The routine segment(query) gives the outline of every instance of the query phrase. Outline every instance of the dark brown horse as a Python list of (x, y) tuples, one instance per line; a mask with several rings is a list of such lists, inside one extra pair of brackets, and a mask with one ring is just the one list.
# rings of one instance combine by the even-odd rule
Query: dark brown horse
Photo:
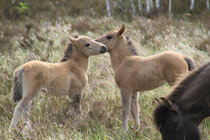
[(161, 101), (157, 107), (154, 112), (154, 120), (156, 125), (162, 136), (162, 140), (200, 140), (200, 135), (198, 127), (202, 120), (210, 116), (210, 63), (208, 63), (196, 71), (195, 71), (188, 76), (179, 83), (169, 96), (168, 98), (161, 98), (160, 97)]

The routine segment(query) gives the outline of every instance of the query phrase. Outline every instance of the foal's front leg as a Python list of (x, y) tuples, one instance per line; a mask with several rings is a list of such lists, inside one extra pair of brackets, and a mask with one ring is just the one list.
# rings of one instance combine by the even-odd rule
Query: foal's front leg
[(140, 127), (139, 113), (138, 100), (138, 93), (133, 93), (132, 97), (131, 106), (131, 112), (135, 122), (135, 130), (138, 130)]
[(124, 131), (126, 131), (127, 133), (128, 129), (128, 122), (130, 110), (131, 102), (132, 93), (125, 90), (121, 89), (122, 103), (122, 113), (123, 123), (123, 127)]
[(81, 112), (81, 105), (82, 91), (79, 91), (79, 92), (75, 94), (72, 98), (71, 105), (74, 109), (76, 113), (80, 114)]

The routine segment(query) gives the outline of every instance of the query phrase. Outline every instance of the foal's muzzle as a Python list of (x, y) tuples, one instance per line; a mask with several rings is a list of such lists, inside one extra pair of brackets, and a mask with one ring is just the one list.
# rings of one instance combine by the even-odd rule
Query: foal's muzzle
[(100, 51), (101, 53), (105, 53), (107, 50), (106, 46), (101, 46)]

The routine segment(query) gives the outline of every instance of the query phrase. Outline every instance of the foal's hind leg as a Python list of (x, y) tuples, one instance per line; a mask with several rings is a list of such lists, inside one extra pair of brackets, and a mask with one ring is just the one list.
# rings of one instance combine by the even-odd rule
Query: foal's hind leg
[(24, 90), (22, 94), (23, 98), (19, 101), (15, 108), (14, 114), (11, 122), (9, 130), (14, 129), (17, 124), (22, 117), (23, 119), (23, 121), (27, 121), (28, 124), (29, 122), (29, 109), (31, 102), (33, 98), (38, 92), (40, 88), (40, 84), (34, 81), (34, 83), (33, 84), (29, 84), (31, 83), (26, 81), (23, 85), (24, 85)]
[(132, 97), (131, 106), (131, 112), (135, 122), (135, 130), (138, 130), (140, 126), (139, 114), (138, 101), (138, 93), (133, 93)]
[(22, 119), (23, 117), (23, 123), (24, 121), (26, 125), (29, 130), (33, 129), (31, 127), (31, 123), (29, 117), (30, 112), (30, 108), (32, 100), (31, 100), (29, 104), (25, 106), (23, 113)]
[(128, 122), (130, 110), (131, 103), (131, 99), (132, 95), (131, 92), (127, 92), (127, 91), (121, 89), (122, 103), (122, 111), (123, 125), (123, 129), (126, 131), (128, 131)]
[(25, 115), (26, 111), (28, 111), (29, 107), (31, 103), (31, 99), (33, 98), (29, 97), (23, 97), (23, 99), (21, 99), (15, 108), (14, 114), (11, 122), (9, 130), (14, 129), (12, 128), (16, 128), (15, 127), (23, 115)]

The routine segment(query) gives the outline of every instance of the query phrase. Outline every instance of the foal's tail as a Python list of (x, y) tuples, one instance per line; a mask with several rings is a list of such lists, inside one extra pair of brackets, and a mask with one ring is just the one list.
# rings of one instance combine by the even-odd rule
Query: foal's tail
[(24, 70), (25, 69), (21, 68), (19, 69), (14, 73), (13, 86), (12, 90), (13, 94), (13, 101), (16, 102), (20, 101), (22, 98), (22, 74)]
[(194, 61), (190, 58), (188, 57), (186, 57), (183, 59), (187, 62), (188, 66), (188, 70), (191, 71), (195, 69), (195, 65)]

